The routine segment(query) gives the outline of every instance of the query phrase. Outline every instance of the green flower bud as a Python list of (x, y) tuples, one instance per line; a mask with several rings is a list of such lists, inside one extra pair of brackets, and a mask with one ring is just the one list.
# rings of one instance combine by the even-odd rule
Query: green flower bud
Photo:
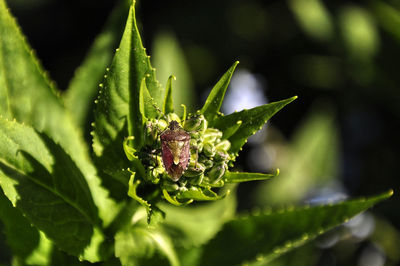
[(190, 131), (191, 141), (196, 142), (201, 142), (203, 140), (203, 136), (202, 136), (203, 134), (197, 131), (192, 131), (191, 133)]
[(197, 147), (195, 147), (191, 146), (191, 151), (190, 149), (191, 154), (190, 155), (190, 159), (189, 166), (193, 166), (195, 162), (198, 162), (198, 156)]
[(208, 168), (205, 166), (206, 165), (200, 162), (191, 162), (190, 168), (188, 169), (195, 169), (193, 170), (203, 172)]
[(214, 164), (213, 161), (204, 156), (201, 156), (199, 159), (200, 163), (202, 163), (205, 167), (206, 169), (210, 169), (213, 165)]
[(198, 159), (199, 153), (202, 151), (199, 151), (199, 147), (197, 142), (190, 142), (190, 146), (191, 158), (190, 160), (194, 162), (194, 161), (198, 161)]
[(159, 166), (157, 168), (156, 166), (153, 170), (153, 174), (154, 176), (159, 178), (161, 176), (165, 173), (165, 169), (163, 167)]
[(228, 140), (224, 140), (220, 142), (215, 146), (215, 147), (217, 151), (225, 151), (227, 152), (230, 148), (231, 145), (229, 141)]
[(199, 176), (189, 179), (189, 183), (193, 185), (200, 185), (203, 181), (204, 177), (204, 173), (201, 173)]
[(163, 181), (162, 187), (168, 191), (169, 192), (174, 192), (178, 190), (179, 189), (179, 185), (170, 181), (167, 179)]
[(195, 115), (193, 116), (188, 118), (185, 122), (185, 124), (184, 129), (191, 132), (194, 131), (204, 131), (206, 123), (206, 121), (203, 115)]
[(171, 121), (178, 121), (176, 122), (181, 123), (181, 121), (178, 115), (174, 113), (170, 113), (168, 114), (167, 115), (167, 121), (168, 125)]
[(165, 120), (161, 119), (159, 120), (154, 120), (156, 121), (155, 124), (155, 125), (159, 132), (161, 132), (165, 130), (168, 126), (168, 124)]
[(208, 126), (208, 122), (207, 121), (204, 117), (204, 116), (201, 115), (202, 118), (201, 123), (198, 129), (196, 130), (202, 133), (204, 133)]
[(197, 150), (197, 153), (201, 153), (203, 150), (204, 145), (203, 144), (202, 142), (197, 142), (196, 146), (197, 145), (196, 147), (195, 145), (195, 149)]
[(198, 113), (197, 114), (191, 115), (189, 115), (189, 117), (185, 122), (184, 129), (189, 132), (191, 133), (196, 132), (202, 134), (200, 135), (204, 134), (205, 130), (207, 129), (208, 123), (204, 116)]
[(221, 163), (214, 165), (212, 169), (208, 172), (208, 175), (210, 179), (211, 183), (216, 183), (221, 180), (226, 171), (227, 167), (226, 163), (222, 162), (224, 163)]
[(224, 161), (229, 160), (229, 154), (225, 151), (221, 151), (217, 150), (213, 159), (217, 161)]
[(154, 125), (150, 122), (148, 122), (147, 124), (146, 122), (145, 133), (145, 139), (146, 145), (151, 145), (156, 141), (157, 137), (157, 132), (153, 126)]
[(213, 144), (209, 143), (205, 143), (203, 149), (204, 154), (208, 157), (211, 158), (215, 155), (216, 151), (215, 146)]
[(223, 187), (225, 183), (223, 179), (221, 179), (218, 181), (214, 183), (211, 182), (209, 177), (205, 176), (204, 177), (202, 183), (199, 184), (200, 187), (206, 187), (204, 188), (215, 187)]
[(204, 173), (204, 169), (206, 168), (202, 169), (188, 168), (184, 173), (183, 175), (186, 177), (191, 178), (197, 177)]
[(204, 142), (207, 143), (214, 143), (216, 140), (221, 138), (223, 134), (222, 133), (222, 132), (217, 129), (211, 128), (207, 128), (204, 134)]
[(158, 175), (159, 174), (155, 175), (154, 170), (155, 168), (152, 166), (150, 166), (148, 170), (147, 172), (146, 170), (146, 174), (145, 179), (150, 182), (154, 184), (155, 184), (159, 183), (160, 177), (159, 179)]

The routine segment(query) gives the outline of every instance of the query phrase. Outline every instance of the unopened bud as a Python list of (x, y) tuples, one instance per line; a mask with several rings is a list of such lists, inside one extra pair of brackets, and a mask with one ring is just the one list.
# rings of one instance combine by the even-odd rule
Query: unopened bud
[(151, 122), (150, 122), (146, 124), (145, 130), (146, 134), (145, 135), (145, 139), (146, 145), (152, 145), (157, 138), (157, 133), (155, 129), (155, 128)]
[(198, 154), (199, 152), (200, 154), (203, 150), (203, 146), (204, 148), (203, 142), (199, 142), (197, 145)]
[(204, 173), (201, 173), (199, 176), (192, 178), (189, 180), (189, 183), (195, 185), (200, 185), (203, 181), (204, 177)]
[(213, 144), (209, 143), (205, 143), (203, 149), (204, 154), (208, 157), (211, 158), (215, 155), (216, 151), (215, 146)]
[(160, 132), (165, 130), (168, 126), (168, 124), (165, 120), (161, 119), (157, 120), (156, 119), (155, 125)]
[(207, 169), (207, 165), (204, 165), (206, 164), (200, 162), (196, 162), (194, 165), (194, 169), (196, 169), (203, 172)]
[(170, 182), (169, 180), (165, 180), (163, 183), (162, 187), (168, 191), (169, 192), (173, 192), (178, 190), (179, 188), (178, 184)]
[(202, 115), (196, 115), (192, 117), (189, 117), (185, 122), (185, 124), (184, 129), (188, 131), (197, 131), (199, 130), (203, 120), (204, 120), (204, 116)]
[(197, 131), (191, 131), (190, 133), (191, 139), (194, 139), (192, 140), (198, 142), (202, 141), (202, 133), (201, 133)]
[(218, 150), (216, 151), (227, 151), (229, 150), (231, 145), (229, 141), (228, 140), (224, 140), (220, 142), (214, 147)]
[(191, 178), (197, 177), (201, 175), (202, 173), (203, 175), (204, 170), (192, 168), (189, 168), (185, 171), (184, 176)]
[(201, 156), (199, 160), (200, 160), (200, 164), (201, 162), (205, 167), (206, 169), (210, 169), (213, 165), (213, 161), (207, 158), (208, 157)]
[(214, 160), (219, 161), (225, 161), (229, 159), (229, 154), (225, 151), (221, 151), (217, 150), (214, 157)]
[(223, 176), (225, 173), (227, 166), (225, 163), (221, 163), (213, 166), (213, 168), (209, 171), (208, 175), (212, 183), (216, 183), (220, 180), (221, 180)]
[(220, 139), (222, 136), (222, 132), (217, 129), (211, 128), (207, 128), (204, 134), (204, 142), (207, 143), (213, 143), (217, 140), (215, 139)]
[(174, 113), (170, 113), (168, 114), (167, 115), (167, 122), (170, 123), (172, 121), (177, 121), (179, 124), (181, 121), (178, 115)]

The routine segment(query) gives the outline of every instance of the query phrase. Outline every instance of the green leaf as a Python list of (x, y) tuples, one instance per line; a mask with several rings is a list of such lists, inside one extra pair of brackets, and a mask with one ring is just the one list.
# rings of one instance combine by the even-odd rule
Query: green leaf
[(235, 112), (229, 115), (225, 116), (221, 116), (215, 119), (213, 126), (223, 132), (227, 129), (234, 127), (238, 124), (239, 121), (243, 121), (241, 125), (236, 131), (233, 135), (228, 138), (230, 140), (231, 144), (230, 152), (237, 154), (243, 145), (247, 142), (247, 138), (254, 134), (256, 132), (275, 114), (285, 106), (297, 98), (296, 96), (280, 101), (267, 104), (250, 109), (245, 109), (239, 112)]
[(91, 196), (89, 188), (82, 174), (71, 158), (63, 149), (44, 134), (38, 133), (31, 128), (17, 123), (0, 119), (0, 184), (6, 196), (35, 226), (41, 230), (62, 249), (71, 254), (77, 256), (84, 253), (84, 249), (89, 245), (93, 232), (93, 226), (99, 223), (96, 207)]
[(222, 139), (229, 139), (229, 137), (230, 137), (241, 127), (242, 123), (242, 121), (240, 120), (236, 122), (237, 123), (225, 129), (223, 133)]
[(64, 96), (64, 100), (66, 107), (70, 112), (72, 117), (80, 128), (89, 128), (90, 121), (93, 121), (92, 112), (94, 100), (98, 91), (99, 85), (102, 81), (105, 70), (111, 63), (114, 52), (122, 35), (122, 29), (125, 22), (125, 18), (129, 10), (128, 1), (120, 0), (118, 4), (111, 14), (102, 32), (96, 38), (80, 67), (76, 71)]
[(398, 42), (400, 42), (400, 34), (398, 30), (397, 30), (400, 26), (400, 13), (398, 8), (396, 4), (389, 2), (376, 1), (372, 1), (369, 5), (369, 9), (373, 14), (374, 19), (380, 27), (394, 38)]
[(16, 255), (22, 259), (24, 259), (29, 256), (38, 245), (39, 243), (39, 233), (36, 228), (32, 227), (28, 221), (17, 208), (13, 207), (11, 203), (0, 188), (0, 220), (4, 226), (4, 232), (7, 238), (7, 242), (10, 247), (12, 251), (14, 256)]
[(113, 142), (118, 134), (124, 130), (124, 124), (127, 123), (127, 135), (133, 135), (135, 138), (135, 147), (140, 147), (141, 143), (141, 136), (135, 136), (134, 132), (141, 128), (141, 118), (139, 110), (139, 93), (142, 80), (146, 77), (146, 85), (157, 106), (162, 106), (163, 102), (163, 91), (155, 78), (155, 69), (151, 67), (149, 58), (146, 54), (136, 25), (135, 10), (133, 4), (130, 9), (129, 14), (124, 32), (119, 48), (117, 49), (112, 63), (104, 81), (104, 87), (99, 91), (99, 95), (95, 112), (95, 150), (97, 157), (102, 155), (101, 149), (107, 148), (108, 145)]
[(172, 80), (176, 80), (175, 76), (171, 75), (168, 79), (166, 87), (164, 102), (163, 108), (163, 112), (164, 114), (173, 113), (174, 111), (173, 99), (172, 94)]
[[(34, 120), (37, 113), (53, 113), (48, 111), (51, 106), (52, 102), (44, 103), (49, 99), (56, 98), (55, 95), (56, 90), (53, 83), (49, 80), (36, 59), (32, 50), (27, 44), (14, 19), (9, 12), (4, 0), (0, 0), (0, 103), (0, 114), (9, 118), (26, 118), (23, 120), (30, 121)], [(43, 125), (47, 121), (41, 121)]]
[[(208, 243), (205, 246), (201, 261), (199, 265), (235, 265), (256, 260), (261, 264), (266, 264), (275, 258), (289, 251), (302, 245), (328, 230), (347, 221), (352, 217), (381, 201), (390, 197), (393, 193), (393, 190), (373, 197), (350, 200), (339, 203), (320, 206), (281, 210), (272, 212), (268, 211), (255, 215), (243, 216), (232, 220), (225, 224), (221, 231)], [(230, 254), (227, 256), (221, 256), (221, 254)]]
[(318, 187), (326, 186), (335, 179), (339, 177), (338, 171), (339, 167), (339, 147), (340, 147), (338, 130), (333, 113), (329, 110), (327, 102), (322, 102), (311, 108), (309, 114), (292, 135), (292, 138), (289, 144), (281, 143), (276, 145), (284, 146), (283, 153), (277, 157), (274, 166), (284, 170), (279, 179), (275, 179), (270, 182), (266, 182), (257, 187), (254, 195), (259, 206), (272, 205), (292, 204), (298, 202), (305, 197), (308, 192)]
[(189, 198), (185, 198), (186, 201), (183, 201), (181, 202), (177, 200), (177, 196), (173, 196), (169, 195), (168, 191), (165, 189), (162, 190), (165, 200), (166, 200), (170, 203), (176, 206), (184, 206), (189, 204), (193, 202), (193, 199)]
[(118, 232), (115, 237), (115, 256), (121, 260), (122, 265), (169, 265), (176, 266), (180, 265), (178, 259), (171, 241), (167, 235), (158, 229), (152, 228), (138, 224), (134, 224)]
[(199, 189), (193, 187), (193, 188), (182, 192), (177, 194), (177, 199), (186, 200), (184, 199), (189, 199), (197, 201), (212, 201), (219, 200), (225, 197), (230, 194), (230, 191), (228, 190), (224, 193), (220, 195), (219, 195), (211, 190), (212, 189), (204, 188)]
[[(143, 123), (148, 119), (155, 118), (159, 117), (161, 110), (157, 106), (150, 94), (147, 88), (147, 86), (144, 78), (141, 83), (139, 95), (139, 108), (142, 115), (145, 115), (142, 118)], [(138, 135), (139, 133), (142, 137), (143, 135), (143, 131), (141, 128), (141, 131), (136, 134)]]
[(99, 209), (101, 217), (107, 225), (112, 219), (116, 209), (115, 203), (108, 198), (108, 192), (100, 186), (100, 181), (96, 174), (96, 170), (90, 161), (87, 149), (79, 132), (58, 96), (54, 84), (50, 81), (35, 57), (34, 54), (24, 38), (14, 19), (7, 8), (4, 0), (0, 0), (0, 115), (10, 119), (14, 118), (19, 121), (30, 125), (40, 132), (44, 132), (63, 147), (72, 158), (80, 170), (84, 175), (90, 187), (95, 202)]
[(227, 171), (224, 176), (224, 182), (229, 183), (239, 183), (243, 182), (261, 180), (265, 180), (270, 179), (279, 175), (279, 170), (278, 168), (275, 174), (250, 173), (244, 172), (231, 172)]
[(287, 2), (289, 7), (293, 13), (294, 17), (297, 21), (298, 26), (308, 35), (313, 39), (317, 41), (327, 41), (331, 40), (334, 35), (334, 21), (331, 14), (328, 9), (324, 4), (325, 3), (318, 1), (299, 0)]
[(124, 153), (122, 145), (125, 137), (134, 136), (133, 146), (137, 149), (141, 146), (143, 141), (142, 120), (143, 118), (140, 112), (139, 99), (141, 82), (145, 78), (147, 90), (158, 106), (162, 106), (163, 102), (163, 95), (158, 83), (155, 78), (155, 70), (151, 67), (149, 59), (142, 44), (137, 28), (135, 16), (134, 6), (131, 6), (123, 36), (119, 47), (116, 52), (109, 70), (103, 84), (103, 88), (100, 90), (95, 111), (95, 119), (93, 137), (93, 147), (95, 155), (95, 161), (101, 170), (100, 174), (104, 185), (107, 186), (114, 198), (121, 200), (126, 194), (120, 191), (127, 191), (128, 182), (130, 176), (129, 172), (125, 171), (130, 165)]
[[(127, 169), (131, 166), (129, 160), (128, 162), (123, 146), (124, 140), (127, 135), (126, 126), (125, 124), (125, 130), (121, 131), (115, 138), (112, 142), (107, 144), (107, 147), (102, 148), (101, 152), (101, 156), (97, 157), (96, 153), (94, 159), (95, 163), (98, 167), (99, 171), (99, 175), (102, 181), (102, 185), (110, 192), (110, 196), (118, 201), (120, 201), (127, 198), (128, 184), (129, 179), (131, 174)], [(99, 147), (93, 142), (93, 148)]]
[(32, 265), (50, 265), (50, 263), (51, 255), (52, 251), (57, 250), (60, 252), (58, 248), (47, 238), (43, 232), (39, 231), (40, 237), (38, 245), (34, 251), (26, 258), (23, 264)]
[(129, 186), (128, 195), (139, 203), (144, 207), (145, 207), (147, 212), (148, 221), (150, 220), (151, 210), (152, 212), (151, 204), (139, 196), (137, 194), (137, 188), (139, 185), (141, 181), (139, 180), (135, 180), (135, 173), (132, 173), (132, 174), (129, 181)]
[(193, 83), (190, 73), (190, 68), (185, 58), (184, 50), (180, 46), (176, 37), (171, 31), (164, 31), (155, 34), (152, 51), (152, 58), (157, 71), (157, 76), (160, 81), (164, 82), (172, 74), (177, 78), (174, 84), (174, 90), (170, 92), (175, 104), (172, 107), (180, 117), (182, 114), (180, 104), (184, 104), (188, 106), (190, 112), (195, 112), (194, 108), (195, 102), (195, 95)]
[(239, 62), (240, 61), (236, 61), (220, 79), (211, 91), (204, 105), (201, 110), (201, 112), (205, 117), (212, 127), (214, 123), (214, 120), (217, 116), (221, 107), (223, 99), (231, 78), (236, 67)]
[(77, 258), (73, 256), (70, 256), (60, 250), (53, 248), (51, 251), (50, 257), (51, 261), (49, 261), (48, 265), (67, 266), (73, 265), (74, 266), (80, 266), (87, 265), (85, 266), (91, 265), (91, 264), (85, 261), (81, 261)]
[[(40, 232), (40, 241), (38, 247), (24, 260), (17, 262), (22, 265), (55, 265), (59, 266), (80, 265), (91, 265), (89, 262), (81, 260), (75, 256), (72, 256), (67, 254), (55, 246), (54, 243), (47, 239), (43, 232)], [(13, 260), (17, 259), (14, 256)]]
[(196, 266), (200, 260), (201, 255), (202, 253), (202, 249), (201, 247), (193, 246), (192, 247), (186, 248), (181, 248), (177, 249), (179, 260), (180, 258), (181, 265), (187, 265)]

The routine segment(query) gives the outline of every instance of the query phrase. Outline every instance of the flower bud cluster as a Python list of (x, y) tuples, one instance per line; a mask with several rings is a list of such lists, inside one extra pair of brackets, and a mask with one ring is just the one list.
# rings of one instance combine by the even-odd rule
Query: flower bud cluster
[[(208, 123), (202, 114), (198, 113), (192, 114), (183, 122), (176, 113), (170, 113), (164, 118), (148, 120), (145, 127), (145, 141), (146, 145), (141, 149), (138, 155), (146, 170), (146, 180), (155, 184), (161, 183), (162, 187), (170, 192), (179, 191), (184, 191), (192, 187), (220, 187), (224, 185), (223, 177), (226, 171), (234, 159), (234, 155), (229, 153), (230, 146), (230, 142), (223, 138), (223, 133), (217, 129), (208, 127)], [(171, 121), (177, 121), (182, 128), (190, 135), (190, 160), (187, 168), (177, 182), (174, 182), (168, 174), (162, 160), (160, 135), (167, 130)]]

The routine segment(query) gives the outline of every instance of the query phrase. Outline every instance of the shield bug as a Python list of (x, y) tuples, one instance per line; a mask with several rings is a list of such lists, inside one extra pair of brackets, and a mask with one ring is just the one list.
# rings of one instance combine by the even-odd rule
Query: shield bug
[(173, 181), (178, 181), (188, 166), (190, 157), (190, 134), (181, 127), (178, 122), (173, 120), (169, 124), (167, 129), (161, 133), (160, 137), (161, 143), (161, 152), (163, 164), (165, 169)]

